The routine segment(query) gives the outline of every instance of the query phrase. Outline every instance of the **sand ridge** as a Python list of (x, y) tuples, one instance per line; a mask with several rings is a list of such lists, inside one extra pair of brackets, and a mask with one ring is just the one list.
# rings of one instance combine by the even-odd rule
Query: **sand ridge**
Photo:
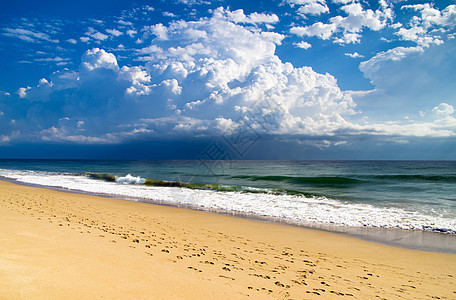
[(344, 298), (363, 299), (369, 298), (388, 299), (456, 299), (456, 255), (431, 253), (395, 248), (328, 233), (287, 226), (252, 221), (209, 213), (100, 197), (75, 194), (24, 186), (0, 181), (0, 298), (16, 299), (27, 298), (148, 298), (184, 299), (195, 298), (312, 299)]

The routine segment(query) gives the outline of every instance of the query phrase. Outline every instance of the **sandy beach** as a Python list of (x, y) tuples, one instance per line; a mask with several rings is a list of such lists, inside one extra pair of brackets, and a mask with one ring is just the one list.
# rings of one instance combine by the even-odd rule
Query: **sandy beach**
[(372, 298), (387, 299), (456, 299), (456, 255), (416, 251), (397, 248), (323, 232), (288, 226), (254, 221), (210, 213), (122, 200), (69, 193), (0, 181), (0, 299), (72, 299), (115, 298), (196, 299), (206, 298), (233, 299), (241, 298), (262, 299), (323, 299), (344, 297), (360, 299)]

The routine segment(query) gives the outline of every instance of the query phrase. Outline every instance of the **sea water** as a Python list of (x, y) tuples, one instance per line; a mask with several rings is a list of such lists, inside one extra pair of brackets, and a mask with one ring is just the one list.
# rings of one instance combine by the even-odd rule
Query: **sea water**
[[(414, 240), (426, 238), (428, 243), (448, 243), (442, 246), (446, 252), (456, 252), (456, 162), (452, 161), (238, 161), (231, 160), (221, 161), (152, 161), (82, 160), (0, 160), (0, 177), (22, 183), (117, 197), (126, 199), (213, 211), (353, 234), (363, 237), (390, 236), (387, 240), (407, 240), (408, 245)], [(420, 233), (429, 232), (434, 234), (424, 235)]]

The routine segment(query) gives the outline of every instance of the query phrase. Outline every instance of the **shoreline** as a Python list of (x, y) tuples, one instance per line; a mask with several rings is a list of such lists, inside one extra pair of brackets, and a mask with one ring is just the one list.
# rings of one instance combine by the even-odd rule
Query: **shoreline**
[(312, 224), (290, 220), (241, 212), (218, 209), (211, 209), (186, 205), (175, 205), (162, 201), (131, 197), (125, 197), (121, 195), (115, 195), (99, 193), (92, 193), (81, 190), (71, 189), (20, 182), (6, 177), (0, 176), (0, 181), (4, 181), (26, 186), (49, 189), (64, 192), (92, 196), (110, 198), (170, 207), (174, 207), (218, 214), (244, 219), (313, 230), (332, 233), (362, 240), (405, 249), (439, 253), (456, 254), (456, 235), (418, 230), (408, 230), (397, 228), (356, 227), (328, 224)]
[(325, 232), (250, 220), (212, 213), (110, 198), (70, 193), (0, 181), (0, 298), (16, 299), (37, 298), (74, 298), (89, 299), (107, 297), (117, 299), (128, 297), (141, 298), (193, 299), (210, 298), (231, 299), (235, 298), (274, 299), (304, 298), (309, 299), (349, 297), (354, 298), (406, 298), (411, 299), (454, 298), (456, 294), (456, 256), (451, 254), (433, 253), (397, 248)]

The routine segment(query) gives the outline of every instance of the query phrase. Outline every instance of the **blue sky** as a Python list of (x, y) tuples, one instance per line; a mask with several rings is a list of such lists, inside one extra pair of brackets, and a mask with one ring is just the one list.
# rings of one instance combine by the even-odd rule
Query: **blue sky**
[(18, 1), (1, 4), (0, 19), (0, 158), (187, 158), (208, 158), (208, 149), (226, 153), (233, 159), (456, 159), (456, 1), (414, 1), (392, 0), (359, 1), (343, 0), (215, 1), (193, 0), (155, 1), (117, 1)]

